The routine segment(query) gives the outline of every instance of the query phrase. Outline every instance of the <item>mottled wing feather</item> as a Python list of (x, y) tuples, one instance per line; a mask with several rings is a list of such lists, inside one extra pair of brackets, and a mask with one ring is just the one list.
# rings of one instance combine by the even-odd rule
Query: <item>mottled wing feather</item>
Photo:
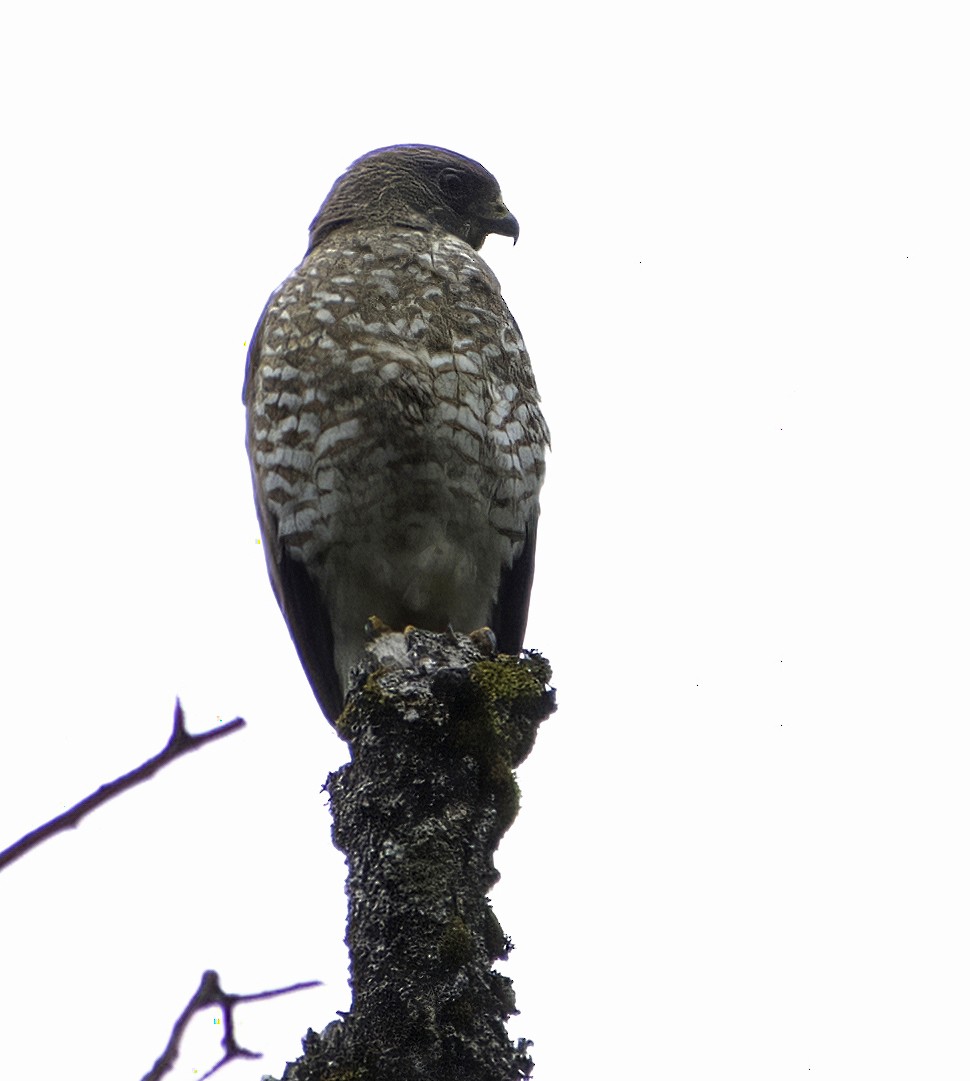
[(443, 232), (384, 227), (347, 234), (341, 230), (316, 247), (270, 299), (252, 342), (246, 384), (254, 484), (271, 580), (303, 665), (323, 710), (334, 719), (342, 707), (348, 667), (359, 655), (366, 618), (376, 615), (399, 629), (407, 621), (432, 629), (471, 630), (489, 621), (504, 652), (520, 650), (528, 609), (546, 432), (524, 343), (491, 272), (469, 245)]
[[(253, 471), (254, 492), (267, 567), (273, 591), (316, 699), (327, 717), (336, 718), (342, 709), (344, 696), (334, 662), (334, 636), (327, 605), (317, 585), (302, 562), (291, 557), (280, 535), (279, 521), (271, 512), (260, 486), (258, 472)], [(258, 393), (257, 377), (263, 346), (263, 333), (267, 315), (273, 308), (279, 294), (277, 289), (267, 301), (251, 340), (243, 389), (243, 400), (251, 417), (252, 398)]]

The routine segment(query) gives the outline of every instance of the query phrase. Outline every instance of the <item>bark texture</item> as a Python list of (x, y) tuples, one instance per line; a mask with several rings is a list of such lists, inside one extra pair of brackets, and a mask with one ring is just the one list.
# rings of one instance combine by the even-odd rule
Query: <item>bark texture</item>
[(493, 970), (494, 961), (506, 958), (512, 945), (492, 911), (487, 894), (499, 877), (493, 862), (494, 850), (518, 811), (518, 789), (513, 770), (532, 750), (539, 724), (556, 708), (548, 663), (534, 652), (519, 658), (491, 654), (483, 637), (410, 631), (401, 636), (399, 662), (361, 673), (336, 726), (351, 748), (351, 761), (328, 778), (335, 843), (347, 856), (352, 1000), (351, 1012), (304, 1039), (304, 1055), (285, 1069), (284, 1081), (516, 1081), (531, 1074), (530, 1041), (510, 1042), (504, 1024), (516, 1010), (511, 980)]

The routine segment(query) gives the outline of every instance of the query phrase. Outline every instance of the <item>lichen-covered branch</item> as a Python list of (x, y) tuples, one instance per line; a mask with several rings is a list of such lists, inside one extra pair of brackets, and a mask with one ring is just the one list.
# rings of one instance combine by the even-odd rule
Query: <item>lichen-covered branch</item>
[(487, 894), (498, 878), (492, 855), (518, 810), (518, 790), (513, 770), (531, 751), (539, 724), (555, 709), (548, 664), (536, 653), (517, 658), (491, 655), (478, 637), (410, 631), (403, 638), (407, 664), (360, 676), (336, 727), (351, 748), (352, 760), (328, 778), (336, 845), (347, 854), (352, 1001), (350, 1013), (304, 1041), (304, 1057), (287, 1067), (285, 1081), (515, 1081), (530, 1074), (529, 1041), (510, 1042), (504, 1024), (516, 1010), (511, 980), (493, 970), (494, 961), (505, 958), (512, 945), (490, 907)]

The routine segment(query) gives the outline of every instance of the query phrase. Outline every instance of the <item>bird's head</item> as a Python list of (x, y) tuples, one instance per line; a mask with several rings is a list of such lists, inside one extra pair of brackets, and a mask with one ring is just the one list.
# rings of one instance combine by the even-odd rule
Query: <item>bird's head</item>
[(438, 147), (422, 145), (400, 145), (378, 149), (358, 158), (335, 183), (310, 227), (310, 251), (333, 230), (343, 225), (365, 223), (401, 224), (426, 229), (436, 224), (479, 250), (490, 232), (518, 239), (519, 225), (503, 202), (499, 186), (494, 176), (472, 159)]

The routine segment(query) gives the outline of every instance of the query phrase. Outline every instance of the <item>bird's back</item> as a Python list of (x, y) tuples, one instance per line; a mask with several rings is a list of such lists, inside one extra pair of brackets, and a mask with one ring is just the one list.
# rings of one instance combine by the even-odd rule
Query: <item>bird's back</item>
[(273, 587), (320, 703), (331, 717), (341, 708), (348, 669), (363, 649), (366, 619), (376, 615), (392, 626), (466, 630), (491, 624), (504, 651), (519, 650), (528, 606), (546, 431), (525, 346), (490, 270), (470, 245), (442, 229), (384, 225), (335, 228), (270, 298), (253, 339), (247, 373), (248, 443), (258, 509)]

